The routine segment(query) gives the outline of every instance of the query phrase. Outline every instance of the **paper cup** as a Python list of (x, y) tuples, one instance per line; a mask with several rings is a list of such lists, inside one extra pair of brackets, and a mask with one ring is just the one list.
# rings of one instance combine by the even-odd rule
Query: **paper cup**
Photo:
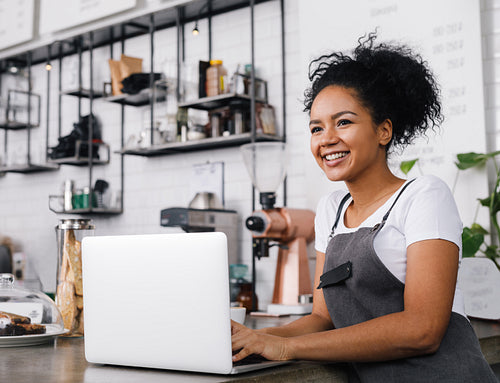
[(231, 307), (230, 310), (230, 314), (231, 320), (241, 324), (244, 324), (246, 312), (246, 308), (244, 307)]

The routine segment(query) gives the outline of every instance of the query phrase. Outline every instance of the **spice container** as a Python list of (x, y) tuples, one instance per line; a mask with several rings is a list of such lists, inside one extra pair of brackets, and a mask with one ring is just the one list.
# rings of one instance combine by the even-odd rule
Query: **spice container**
[(90, 219), (63, 219), (56, 227), (58, 258), (56, 301), (57, 306), (61, 312), (64, 323), (64, 327), (69, 330), (66, 336), (83, 336), (84, 331), (83, 314), (83, 297), (82, 274), (81, 243), (82, 238), (93, 235), (95, 227)]
[(223, 65), (223, 60), (211, 60), (209, 66), (206, 71), (206, 89), (207, 97), (211, 97), (216, 96), (220, 94), (226, 93), (228, 88), (227, 79), (227, 72)]

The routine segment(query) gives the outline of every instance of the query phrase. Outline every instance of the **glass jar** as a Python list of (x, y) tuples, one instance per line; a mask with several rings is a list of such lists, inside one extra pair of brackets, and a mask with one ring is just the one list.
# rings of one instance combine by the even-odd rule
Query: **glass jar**
[(82, 238), (93, 235), (95, 227), (90, 219), (63, 219), (56, 227), (58, 257), (57, 278), (56, 303), (61, 313), (65, 328), (70, 331), (65, 336), (83, 336), (84, 332), (83, 313), (83, 297), (82, 274), (81, 245)]
[(223, 60), (210, 60), (210, 65), (207, 69), (206, 74), (206, 89), (207, 97), (211, 97), (216, 96), (220, 94), (226, 93), (227, 89), (227, 72), (223, 65)]
[(22, 345), (32, 345), (46, 342), (53, 336), (62, 334), (65, 331), (61, 314), (52, 299), (42, 292), (37, 290), (21, 288), (16, 285), (14, 275), (8, 273), (0, 274), (0, 337), (1, 341), (0, 345), (4, 346), (7, 341), (11, 346)]

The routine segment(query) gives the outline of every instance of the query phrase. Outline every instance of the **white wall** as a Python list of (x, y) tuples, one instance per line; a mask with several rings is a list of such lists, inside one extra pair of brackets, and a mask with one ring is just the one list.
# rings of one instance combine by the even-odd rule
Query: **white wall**
[[(125, 184), (124, 213), (118, 216), (94, 218), (97, 234), (160, 233), (169, 231), (159, 225), (159, 214), (161, 209), (174, 206), (186, 206), (191, 199), (189, 179), (192, 165), (206, 162), (225, 161), (225, 208), (238, 210), (240, 217), (241, 262), (251, 264), (250, 234), (243, 226), (244, 219), (251, 213), (251, 185), (237, 147), (217, 150), (150, 158), (125, 156)], [(22, 248), (39, 274), (46, 291), (53, 291), (55, 286), (56, 252), (55, 227), (61, 217), (48, 210), (48, 194), (60, 194), (63, 180), (73, 178), (79, 186), (86, 186), (88, 174), (85, 169), (64, 166), (57, 172), (22, 175), (10, 173), (0, 179), (0, 235), (10, 235)], [(287, 92), (287, 140), (290, 153), (288, 176), (288, 207), (315, 209), (315, 201), (310, 197), (306, 180), (309, 174), (318, 171), (310, 159), (307, 117), (302, 111), (302, 101), (306, 74), (303, 69), (300, 44), (302, 33), (323, 42), (323, 36), (315, 36), (314, 30), (315, 20), (310, 20), (308, 30), (301, 30), (300, 25), (307, 25), (301, 19), (299, 0), (285, 0)], [(260, 76), (269, 80), (269, 100), (276, 108), (276, 115), (281, 126), (281, 83), (279, 2), (275, 1), (256, 6), (256, 66)], [(498, 100), (500, 64), (498, 44), (500, 40), (500, 1), (484, 0), (481, 4), (485, 88), (486, 128), (490, 151), (496, 147), (497, 134)], [(229, 72), (233, 70), (238, 62), (244, 64), (250, 61), (249, 35), (250, 31), (250, 11), (244, 9), (213, 18), (213, 58), (222, 58)], [(103, 139), (111, 145), (113, 151), (119, 149), (120, 109), (118, 105), (95, 101), (94, 110), (103, 123)], [(270, 300), (273, 286), (276, 254), (272, 251), (272, 256), (257, 263), (257, 292), (263, 309)], [(156, 71), (163, 70), (164, 66), (175, 61), (175, 30), (166, 30), (156, 33)], [(195, 62), (208, 57), (205, 41), (206, 25), (202, 21), (199, 25), (201, 34), (195, 38), (189, 32), (193, 25), (186, 25), (186, 62)], [(119, 188), (119, 155), (113, 153), (110, 165), (94, 168), (94, 179), (103, 178), (111, 181), (111, 187)], [(148, 70), (149, 44), (147, 36), (126, 42), (126, 54), (145, 58), (143, 69)], [(77, 101), (66, 95), (63, 99), (63, 135), (69, 133), (77, 117)], [(126, 111), (126, 137), (141, 130), (145, 109), (128, 107)], [(51, 145), (56, 145), (57, 119), (57, 79), (53, 71), (50, 122)], [(102, 48), (94, 52), (97, 82), (108, 79), (107, 61), (110, 50)], [(32, 131), (34, 138), (33, 157), (40, 156), (45, 126), (45, 96), (42, 102), (42, 128)], [(335, 12), (343, 2), (323, 2), (323, 8), (315, 11), (331, 15), (332, 24), (337, 17), (348, 17), (356, 23), (355, 15), (340, 15)], [(45, 95), (46, 77), (44, 68), (39, 66), (34, 69), (34, 91)], [(9, 151), (23, 151), (26, 132), (9, 133)], [(64, 68), (71, 68), (74, 57), (64, 59)], [(71, 73), (66, 73), (65, 85), (72, 83)], [(366, 32), (361, 25), (359, 35)], [(0, 134), (0, 146), (4, 137)], [(115, 54), (120, 51), (117, 44)], [(347, 45), (355, 43), (348, 40)]]

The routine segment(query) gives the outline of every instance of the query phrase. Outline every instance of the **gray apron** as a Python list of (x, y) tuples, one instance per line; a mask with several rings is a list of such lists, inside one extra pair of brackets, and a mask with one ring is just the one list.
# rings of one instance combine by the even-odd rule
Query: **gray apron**
[[(318, 288), (322, 288), (329, 313), (335, 328), (346, 327), (388, 314), (404, 311), (404, 284), (389, 271), (378, 257), (373, 246), (373, 239), (383, 227), (391, 211), (401, 194), (412, 181), (403, 188), (381, 222), (373, 227), (364, 227), (352, 233), (343, 233), (332, 236), (341, 216), (342, 208), (351, 195), (346, 195), (340, 204), (327, 248), (324, 268)], [(460, 314), (452, 312), (448, 328), (437, 352), (433, 354), (382, 362), (349, 363), (349, 382), (395, 382), (399, 383), (422, 382), (499, 382), (483, 356), (476, 336), (468, 320)]]

